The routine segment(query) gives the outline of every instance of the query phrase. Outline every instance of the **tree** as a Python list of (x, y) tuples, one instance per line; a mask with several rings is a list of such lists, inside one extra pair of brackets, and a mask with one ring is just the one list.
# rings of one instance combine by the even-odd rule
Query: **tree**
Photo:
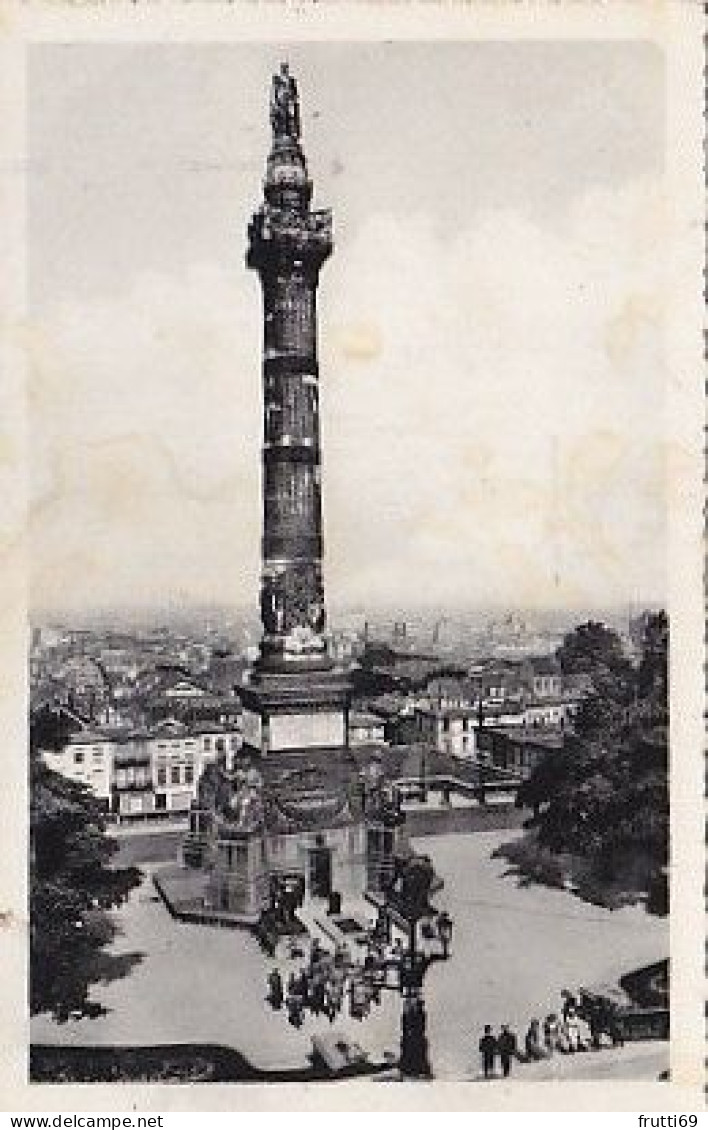
[(635, 669), (622, 658), (620, 640), (603, 625), (584, 625), (565, 638), (562, 661), (591, 675), (593, 691), (583, 704), (575, 722), (574, 732), (567, 736), (562, 750), (542, 762), (519, 791), (518, 803), (533, 806), (534, 814), (528, 824), (537, 829), (539, 843), (553, 852), (565, 851), (588, 858), (600, 880), (612, 880), (631, 868), (634, 880), (646, 889), (653, 878), (666, 864), (668, 849), (668, 621), (664, 611), (646, 618), (641, 661)]
[[(49, 1012), (61, 1023), (71, 1016), (98, 1016), (106, 1011), (100, 1003), (88, 999), (91, 985), (123, 975), (136, 956), (114, 957), (103, 952), (117, 930), (108, 912), (125, 900), (141, 878), (137, 868), (116, 868), (109, 864), (119, 845), (106, 835), (106, 820), (99, 804), (87, 788), (48, 769), (37, 744), (38, 727), (31, 727), (30, 765), (30, 1013)], [(40, 730), (51, 740), (46, 717)]]
[(622, 643), (617, 633), (601, 622), (591, 620), (579, 625), (566, 635), (556, 654), (564, 675), (581, 674), (588, 674), (592, 677), (604, 671), (625, 671), (627, 666), (623, 652)]
[(32, 712), (30, 719), (30, 727), (29, 734), (31, 751), (43, 750), (60, 751), (68, 741), (73, 731), (79, 728), (80, 724), (69, 712), (62, 708), (54, 708), (44, 705)]

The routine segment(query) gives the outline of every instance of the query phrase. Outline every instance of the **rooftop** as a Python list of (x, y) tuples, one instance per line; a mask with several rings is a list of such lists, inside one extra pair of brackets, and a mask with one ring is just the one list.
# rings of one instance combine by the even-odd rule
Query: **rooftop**
[(528, 662), (532, 666), (534, 674), (538, 676), (549, 675), (561, 675), (561, 669), (558, 660), (553, 656), (542, 656), (540, 657), (529, 657)]
[(103, 727), (85, 728), (71, 735), (67, 743), (70, 746), (110, 742), (116, 744), (124, 744), (154, 740), (165, 740), (196, 737), (203, 735), (233, 734), (239, 732), (235, 726), (216, 722), (190, 725), (179, 722), (171, 722), (167, 724), (159, 724), (150, 728), (120, 727)]
[(490, 726), (483, 729), (487, 734), (503, 736), (521, 745), (530, 745), (541, 746), (551, 749), (561, 748), (564, 743), (564, 734), (557, 731), (530, 730), (517, 726)]
[(526, 698), (526, 707), (541, 706), (555, 706), (574, 705), (579, 703), (582, 696), (579, 694), (566, 693), (559, 695), (540, 695)]
[(350, 726), (379, 726), (385, 724), (386, 718), (381, 714), (377, 714), (372, 712), (360, 711), (351, 711), (349, 717), (349, 722)]
[(106, 733), (98, 729), (83, 729), (71, 735), (66, 748), (69, 746), (86, 745), (90, 745), (109, 742), (112, 740)]
[(429, 705), (416, 707), (416, 713), (437, 717), (470, 717), (477, 718), (479, 713), (476, 707), (467, 706), (445, 705)]

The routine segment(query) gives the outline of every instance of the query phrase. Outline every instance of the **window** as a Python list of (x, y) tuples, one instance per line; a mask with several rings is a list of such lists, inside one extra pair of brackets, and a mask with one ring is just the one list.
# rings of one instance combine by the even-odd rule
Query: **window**
[(194, 767), (191, 765), (186, 765), (184, 772), (184, 784), (192, 784), (194, 780)]
[(85, 758), (84, 751), (81, 749), (76, 749), (74, 752), (74, 763), (78, 765), (83, 763)]
[(171, 767), (170, 778), (172, 784), (180, 784), (180, 766), (175, 765)]
[(166, 794), (160, 793), (155, 793), (155, 810), (166, 810)]
[(216, 741), (216, 748), (215, 746), (217, 752), (225, 752), (225, 743), (223, 738), (217, 738)]
[(167, 771), (165, 766), (159, 766), (157, 770), (157, 782), (158, 786), (162, 786), (166, 785), (167, 781)]
[(103, 751), (100, 749), (93, 749), (92, 756), (94, 761), (101, 761), (103, 758)]
[(204, 747), (205, 751), (207, 751), (211, 750), (211, 738), (206, 736), (204, 738)]

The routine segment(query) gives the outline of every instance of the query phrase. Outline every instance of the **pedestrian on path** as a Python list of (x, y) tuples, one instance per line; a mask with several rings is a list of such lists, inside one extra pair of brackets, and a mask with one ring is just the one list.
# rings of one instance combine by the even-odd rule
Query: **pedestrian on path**
[(557, 1014), (551, 1013), (546, 1016), (543, 1026), (543, 1044), (550, 1056), (558, 1049), (559, 1033), (559, 1024)]
[(485, 1025), (484, 1029), (484, 1033), (479, 1043), (479, 1050), (482, 1057), (482, 1066), (485, 1079), (487, 1079), (494, 1076), (495, 1063), (498, 1049), (497, 1042), (492, 1033), (491, 1025)]
[(525, 1039), (525, 1051), (527, 1059), (530, 1062), (549, 1058), (551, 1054), (544, 1045), (541, 1032), (539, 1021), (535, 1018), (531, 1020)]
[(510, 1075), (512, 1058), (517, 1055), (517, 1036), (510, 1030), (508, 1025), (503, 1025), (499, 1036), (497, 1040), (497, 1046), (502, 1069), (502, 1073), (505, 1078)]
[(271, 1005), (274, 1009), (280, 1009), (283, 1003), (284, 995), (282, 978), (280, 972), (277, 967), (270, 972), (268, 980), (268, 998)]
[(562, 1007), (562, 1014), (563, 1020), (567, 1021), (570, 1014), (577, 1012), (578, 1003), (574, 994), (569, 989), (563, 989), (561, 992), (561, 997), (563, 1002)]

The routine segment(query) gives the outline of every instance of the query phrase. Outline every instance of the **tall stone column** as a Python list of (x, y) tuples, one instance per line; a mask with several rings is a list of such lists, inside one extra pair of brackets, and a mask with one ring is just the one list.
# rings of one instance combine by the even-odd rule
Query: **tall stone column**
[(263, 521), (261, 611), (263, 630), (260, 667), (268, 671), (322, 667), (325, 654), (325, 606), (322, 570), (322, 531), (316, 297), (320, 269), (332, 251), (331, 212), (311, 210), (312, 186), (300, 144), (299, 109), (295, 84), (285, 65), (274, 79), (271, 103), (272, 144), (264, 184), (264, 202), (250, 224), (247, 264), (259, 273), (262, 288), (264, 319), (263, 358), (264, 422), (263, 471)]
[[(323, 555), (316, 297), (320, 270), (333, 249), (331, 211), (311, 209), (312, 187), (300, 141), (300, 112), (296, 82), (284, 64), (273, 80), (270, 109), (272, 141), (266, 167), (263, 202), (249, 224), (247, 266), (259, 273), (263, 298), (263, 385), (264, 399), (262, 572), (260, 606), (263, 634), (252, 685), (260, 696), (245, 703), (251, 715), (246, 720), (245, 744), (265, 752), (278, 746), (269, 724), (272, 713), (281, 717), (275, 726), (288, 749), (301, 739), (304, 746), (346, 745), (345, 693), (342, 682), (334, 676), (325, 643), (326, 612), (322, 565)], [(301, 724), (289, 726), (282, 720), (287, 713), (286, 698)]]

